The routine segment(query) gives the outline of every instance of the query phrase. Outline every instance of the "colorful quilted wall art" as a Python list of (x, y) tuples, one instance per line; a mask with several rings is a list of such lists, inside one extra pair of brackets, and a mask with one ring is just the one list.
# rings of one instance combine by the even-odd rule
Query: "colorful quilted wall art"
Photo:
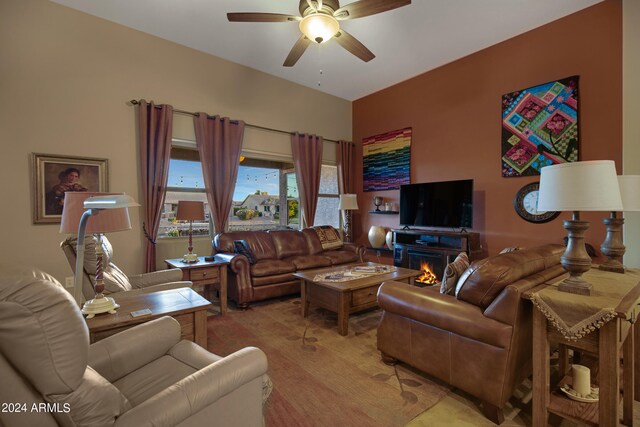
[(363, 188), (364, 192), (373, 191), (399, 189), (400, 185), (410, 183), (410, 155), (412, 128), (406, 128), (363, 139)]
[(502, 177), (510, 177), (539, 175), (542, 167), (559, 163), (574, 162), (578, 160), (578, 86), (579, 76), (574, 76), (503, 95), (502, 102)]

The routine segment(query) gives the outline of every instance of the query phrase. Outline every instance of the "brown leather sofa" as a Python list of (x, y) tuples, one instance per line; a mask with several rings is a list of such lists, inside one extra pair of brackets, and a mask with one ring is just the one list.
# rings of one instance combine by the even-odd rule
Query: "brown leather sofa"
[[(246, 308), (253, 302), (300, 292), (300, 281), (291, 275), (297, 271), (363, 261), (365, 246), (345, 243), (339, 248), (324, 251), (321, 241), (314, 229), (307, 228), (302, 230), (245, 231), (220, 233), (214, 237), (213, 244), (217, 258), (229, 262), (228, 289), (228, 297), (235, 301), (240, 308)], [(246, 256), (234, 253), (234, 244), (236, 240), (245, 240), (257, 259), (252, 266)]]
[(396, 282), (384, 282), (378, 291), (378, 302), (383, 311), (377, 334), (377, 345), (386, 363), (404, 362), (471, 394), (482, 400), (481, 411), (498, 425), (503, 421), (502, 410), (518, 384), (532, 372), (532, 304), (522, 299), (522, 294), (533, 287), (565, 274), (559, 259), (565, 246), (552, 244), (490, 257), (474, 262), (460, 277), (457, 296), (441, 294), (436, 287), (419, 288)]

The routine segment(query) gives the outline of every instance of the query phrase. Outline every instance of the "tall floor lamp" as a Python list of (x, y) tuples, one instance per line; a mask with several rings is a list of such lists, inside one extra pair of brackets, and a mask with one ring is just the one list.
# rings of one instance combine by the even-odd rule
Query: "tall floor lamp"
[(344, 220), (343, 231), (344, 229), (345, 242), (352, 243), (352, 230), (351, 215), (353, 210), (358, 210), (357, 198), (357, 194), (341, 194), (339, 201), (339, 209), (343, 212)]
[(541, 171), (537, 211), (573, 211), (573, 216), (571, 220), (565, 220), (563, 224), (568, 233), (568, 240), (567, 247), (561, 258), (561, 265), (568, 271), (570, 276), (561, 283), (558, 290), (583, 295), (590, 295), (592, 286), (581, 277), (583, 273), (589, 270), (591, 266), (591, 259), (586, 250), (584, 239), (584, 235), (589, 226), (589, 222), (580, 220), (580, 211), (618, 211), (622, 209), (622, 205), (614, 161), (608, 160), (599, 160), (567, 163), (543, 167)]
[[(611, 211), (609, 218), (602, 219), (607, 231), (606, 237), (601, 246), (602, 253), (607, 257), (607, 261), (600, 265), (601, 270), (623, 273), (626, 271), (622, 261), (623, 256), (626, 250), (622, 237), (622, 229), (624, 222), (624, 217), (618, 217), (616, 211)], [(635, 211), (640, 211), (640, 175), (620, 175), (618, 180), (623, 207), (622, 211), (626, 212)]]
[(198, 257), (197, 254), (193, 253), (192, 232), (192, 225), (194, 220), (205, 220), (204, 207), (204, 203), (200, 201), (178, 201), (176, 216), (176, 219), (182, 221), (189, 221), (189, 230), (188, 253), (183, 256), (183, 262), (188, 263), (193, 263), (198, 261)]
[(103, 295), (104, 288), (102, 258), (102, 244), (101, 237), (103, 233), (132, 229), (127, 207), (140, 206), (131, 197), (124, 194), (113, 194), (82, 192), (66, 192), (65, 197), (60, 232), (65, 233), (77, 233), (76, 254), (76, 262), (74, 278), (74, 297), (79, 305), (82, 300), (82, 288), (85, 245), (85, 236), (87, 232), (96, 235), (96, 273), (94, 289), (96, 298), (86, 301), (81, 311), (90, 318), (96, 314), (108, 312), (113, 313), (119, 307), (112, 298)]

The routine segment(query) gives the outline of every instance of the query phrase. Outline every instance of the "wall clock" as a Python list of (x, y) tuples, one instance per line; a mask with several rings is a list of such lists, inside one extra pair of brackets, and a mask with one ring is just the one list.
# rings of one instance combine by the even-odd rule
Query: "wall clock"
[(519, 216), (525, 220), (534, 223), (543, 223), (551, 221), (560, 215), (560, 212), (552, 211), (537, 211), (537, 205), (539, 190), (539, 182), (534, 182), (524, 186), (518, 190), (514, 200), (514, 209)]

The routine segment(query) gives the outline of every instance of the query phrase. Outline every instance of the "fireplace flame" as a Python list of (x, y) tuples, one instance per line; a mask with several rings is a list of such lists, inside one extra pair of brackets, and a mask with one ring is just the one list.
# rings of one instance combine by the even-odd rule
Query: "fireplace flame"
[(434, 284), (439, 283), (435, 274), (432, 270), (430, 265), (426, 262), (422, 261), (421, 266), (422, 275), (417, 278), (416, 281), (426, 284)]

